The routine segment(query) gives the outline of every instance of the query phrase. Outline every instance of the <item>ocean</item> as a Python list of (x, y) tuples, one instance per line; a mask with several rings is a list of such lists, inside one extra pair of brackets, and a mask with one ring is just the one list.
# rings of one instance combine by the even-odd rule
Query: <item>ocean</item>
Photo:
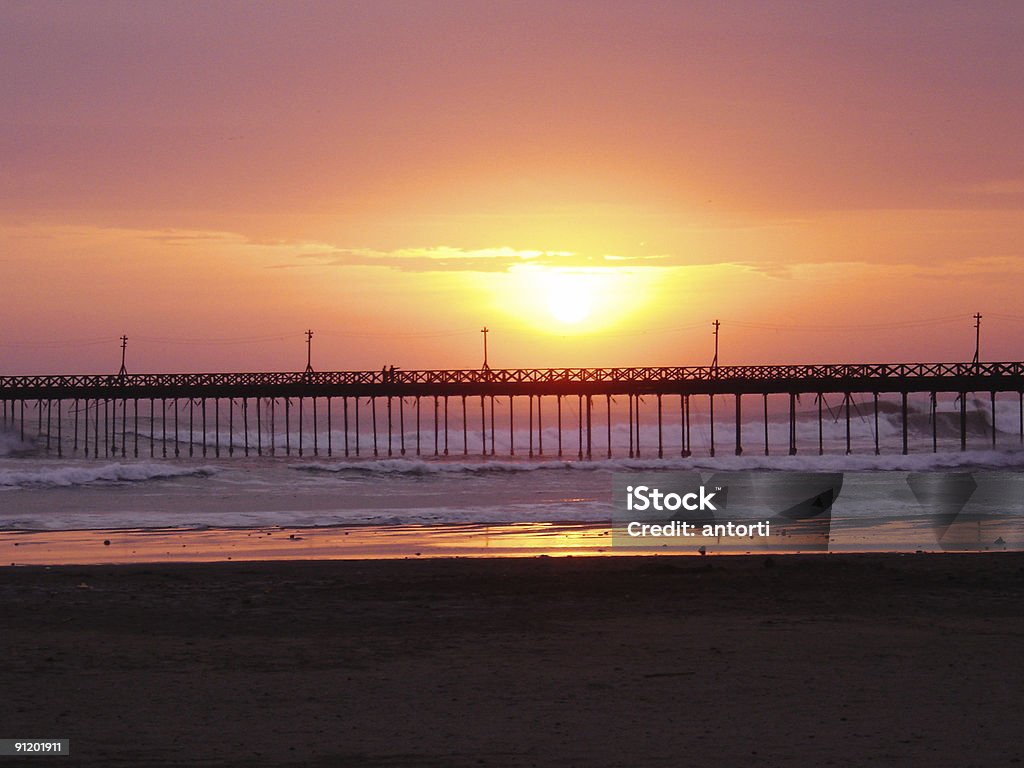
[[(239, 419), (222, 412), (219, 424), (206, 423), (206, 437), (179, 424), (177, 457), (162, 458), (163, 434), (143, 417), (139, 429), (116, 433), (128, 450), (96, 458), (75, 456), (70, 412), (63, 414), (60, 432), (64, 457), (56, 456), (56, 427), (22, 440), (18, 428), (0, 432), (0, 530), (11, 532), (152, 529), (306, 529), (353, 526), (422, 526), (569, 523), (608, 525), (613, 516), (613, 479), (629, 473), (804, 473), (842, 473), (847, 479), (830, 512), (832, 548), (843, 546), (842, 531), (857, 529), (857, 535), (922, 515), (902, 481), (910, 474), (971, 475), (1003, 489), (994, 496), (1009, 501), (986, 505), (982, 518), (999, 518), (990, 536), (976, 536), (979, 547), (1000, 541), (1003, 548), (1024, 548), (1017, 481), (1024, 476), (1024, 451), (1017, 428), (1020, 415), (1016, 396), (999, 403), (995, 414), (996, 446), (992, 447), (993, 414), (985, 397), (970, 402), (968, 451), (959, 451), (959, 409), (952, 401), (938, 404), (934, 422), (925, 396), (910, 413), (910, 454), (901, 455), (902, 424), (893, 407), (882, 407), (876, 431), (871, 402), (853, 403), (848, 456), (845, 414), (833, 404), (819, 427), (817, 405), (805, 404), (798, 414), (796, 455), (788, 455), (788, 425), (785, 413), (769, 411), (769, 455), (764, 455), (764, 418), (759, 409), (750, 409), (742, 422), (744, 452), (735, 456), (735, 421), (716, 417), (716, 455), (710, 456), (711, 431), (705, 413), (692, 412), (691, 456), (682, 457), (681, 416), (666, 406), (661, 425), (661, 453), (652, 398), (645, 398), (639, 441), (619, 408), (612, 411), (609, 430), (607, 412), (595, 413), (593, 460), (582, 460), (578, 415), (567, 397), (561, 434), (562, 456), (558, 457), (559, 434), (546, 402), (541, 431), (519, 414), (494, 431), (495, 456), (488, 455), (492, 438), (481, 439), (479, 407), (464, 429), (454, 408), (449, 424), (448, 455), (434, 456), (433, 424), (422, 423), (418, 437), (410, 420), (387, 440), (378, 414), (376, 458), (367, 407), (361, 415), (361, 457), (338, 457), (345, 439), (336, 422), (328, 435), (322, 411), (315, 426), (308, 415), (304, 426), (304, 456), (297, 456), (298, 425), (293, 422), (291, 433), (260, 436), (265, 456), (243, 455)], [(933, 548), (939, 540), (923, 536), (866, 542), (862, 547)], [(318, 455), (312, 455), (314, 425)], [(236, 432), (228, 437), (229, 418)], [(325, 456), (328, 443), (336, 455)], [(612, 458), (606, 458), (610, 436)], [(34, 413), (25, 418), (34, 427)]]

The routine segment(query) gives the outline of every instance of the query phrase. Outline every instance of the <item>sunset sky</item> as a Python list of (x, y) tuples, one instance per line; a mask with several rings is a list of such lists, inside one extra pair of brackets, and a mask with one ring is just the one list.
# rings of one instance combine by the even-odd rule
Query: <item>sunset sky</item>
[(0, 2), (0, 374), (117, 371), (120, 334), (129, 335), (129, 371), (301, 369), (305, 364), (304, 330), (313, 328), (314, 366), (321, 369), (476, 367), (482, 362), (480, 327), (488, 325), (492, 367), (707, 364), (712, 356), (711, 320), (722, 320), (721, 363), (970, 360), (974, 347), (973, 312), (981, 311), (983, 359), (1024, 359), (1024, 45), (1024, 3), (992, 3), (455, 2), (207, 3)]

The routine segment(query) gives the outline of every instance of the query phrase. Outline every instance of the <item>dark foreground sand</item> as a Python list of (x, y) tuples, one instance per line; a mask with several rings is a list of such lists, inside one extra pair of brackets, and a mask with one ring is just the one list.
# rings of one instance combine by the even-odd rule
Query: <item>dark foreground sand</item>
[[(667, 766), (876, 765), (987, 766), (1019, 764), (1024, 758), (1024, 553), (986, 555), (848, 555), (706, 558), (566, 558), (248, 563), (0, 569), (0, 737), (71, 738), (72, 758), (38, 757), (26, 764), (110, 766), (196, 765), (429, 766)], [(0, 757), (0, 767), (27, 762)]]

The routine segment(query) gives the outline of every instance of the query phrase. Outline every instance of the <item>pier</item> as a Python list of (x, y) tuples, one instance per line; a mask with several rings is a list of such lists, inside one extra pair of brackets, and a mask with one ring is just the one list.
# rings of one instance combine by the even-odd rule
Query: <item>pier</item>
[[(968, 450), (968, 396), (981, 394), (991, 402), (992, 420), (984, 447), (997, 447), (996, 399), (1012, 397), (1018, 409), (1017, 440), (1024, 444), (1024, 362), (976, 362), (934, 363), (597, 368), (334, 371), (228, 373), (128, 374), (98, 375), (0, 376), (1, 426), (45, 453), (83, 457), (319, 456), (323, 457), (497, 455), (495, 436), (504, 432), (501, 455), (587, 459), (613, 457), (613, 423), (621, 411), (629, 430), (628, 457), (691, 456), (699, 403), (704, 448), (710, 456), (723, 449), (738, 456), (751, 449), (769, 454), (769, 397), (778, 412), (780, 397), (788, 414), (788, 453), (824, 452), (823, 429), (826, 410), (832, 420), (846, 419), (846, 453), (852, 452), (851, 409), (874, 423), (874, 453), (879, 454), (879, 397), (895, 397), (900, 419), (903, 455), (909, 452), (910, 395), (926, 395), (930, 404), (931, 450), (938, 451), (936, 408), (940, 398), (950, 398), (959, 410), (959, 449)], [(817, 408), (818, 445), (798, 444), (797, 409)], [(745, 407), (763, 414), (763, 434), (744, 434)], [(728, 416), (734, 428), (726, 440), (716, 433), (716, 412)], [(673, 436), (666, 434), (670, 408)]]

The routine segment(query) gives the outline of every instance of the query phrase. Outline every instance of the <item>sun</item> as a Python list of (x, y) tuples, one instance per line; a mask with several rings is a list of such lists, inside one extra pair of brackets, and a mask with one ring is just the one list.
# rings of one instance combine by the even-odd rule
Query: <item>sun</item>
[(648, 301), (658, 278), (658, 270), (653, 268), (635, 269), (607, 266), (552, 266), (540, 264), (515, 265), (503, 273), (483, 276), (480, 281), (491, 292), (495, 307), (514, 320), (517, 326), (533, 331), (562, 336), (579, 336), (603, 333), (630, 320)]
[(579, 273), (551, 271), (544, 275), (542, 280), (543, 284), (545, 305), (551, 317), (562, 324), (575, 325), (586, 321), (593, 313), (596, 293), (593, 276)]

